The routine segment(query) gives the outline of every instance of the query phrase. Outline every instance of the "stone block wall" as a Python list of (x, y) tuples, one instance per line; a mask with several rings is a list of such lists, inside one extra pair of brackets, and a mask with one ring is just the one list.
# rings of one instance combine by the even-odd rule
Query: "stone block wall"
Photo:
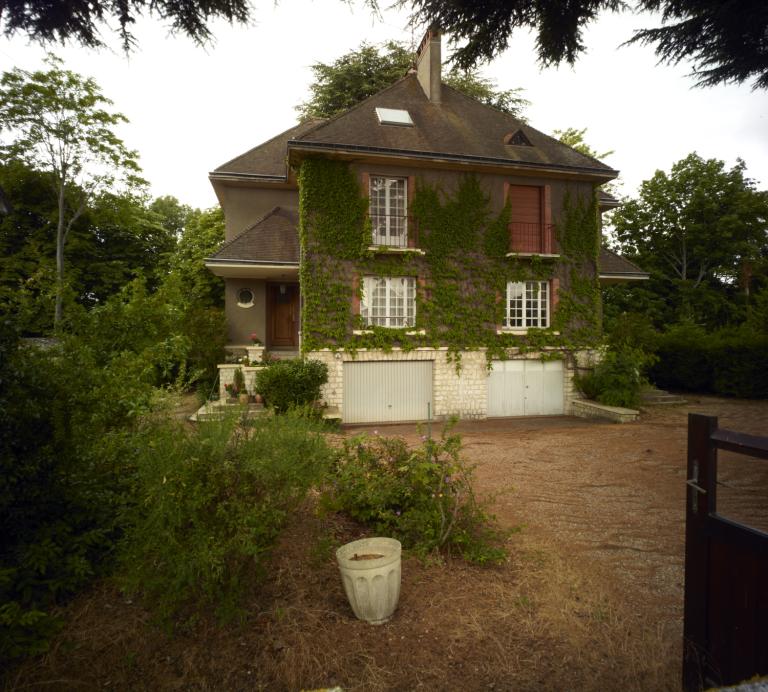
[(485, 351), (461, 352), (461, 371), (457, 375), (455, 362), (449, 361), (447, 348), (419, 348), (408, 352), (395, 348), (390, 351), (359, 349), (354, 356), (345, 352), (334, 353), (329, 350), (314, 351), (307, 354), (308, 358), (323, 361), (328, 367), (328, 382), (322, 390), (323, 400), (331, 407), (343, 408), (343, 363), (348, 362), (385, 361), (393, 362), (429, 360), (433, 362), (433, 395), (434, 417), (456, 415), (462, 418), (484, 418), (487, 407), (487, 375)]
[(218, 364), (219, 376), (219, 399), (226, 399), (228, 395), (225, 388), (227, 384), (231, 384), (234, 380), (234, 373), (237, 368), (241, 368), (245, 377), (246, 387), (249, 394), (255, 393), (255, 377), (257, 372), (265, 366), (247, 366), (236, 364)]
[[(396, 348), (389, 351), (359, 349), (354, 356), (342, 351), (335, 352), (325, 349), (308, 353), (306, 357), (324, 362), (328, 368), (328, 380), (321, 393), (323, 401), (330, 407), (343, 411), (343, 368), (345, 362), (429, 360), (433, 362), (433, 394), (434, 416), (440, 418), (455, 415), (464, 419), (481, 419), (487, 416), (488, 371), (485, 350), (460, 352), (461, 369), (457, 374), (456, 360), (449, 360), (447, 347), (437, 349), (423, 348), (407, 351)], [(573, 415), (573, 402), (582, 398), (573, 382), (573, 375), (594, 365), (596, 356), (594, 351), (581, 351), (564, 358), (563, 376), (564, 414)], [(225, 384), (232, 383), (236, 367), (242, 367), (248, 391), (252, 394), (255, 374), (262, 366), (249, 367), (232, 364), (218, 365), (220, 376), (220, 398), (226, 398)], [(509, 359), (538, 359), (541, 355), (538, 351), (524, 354), (510, 353)]]

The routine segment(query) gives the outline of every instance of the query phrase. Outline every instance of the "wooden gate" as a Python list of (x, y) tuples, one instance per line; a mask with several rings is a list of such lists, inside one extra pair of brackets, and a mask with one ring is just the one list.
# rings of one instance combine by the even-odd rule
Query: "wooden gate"
[(684, 690), (691, 691), (738, 683), (756, 675), (768, 675), (768, 534), (717, 515), (717, 450), (724, 450), (768, 460), (768, 439), (717, 428), (717, 417), (689, 414), (687, 475), (683, 680)]

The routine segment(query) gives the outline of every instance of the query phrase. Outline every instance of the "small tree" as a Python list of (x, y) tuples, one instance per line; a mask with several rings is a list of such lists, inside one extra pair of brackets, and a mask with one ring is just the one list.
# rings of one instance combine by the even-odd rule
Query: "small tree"
[[(415, 55), (404, 43), (390, 41), (378, 46), (362, 43), (359, 48), (343, 55), (330, 64), (316, 63), (312, 66), (314, 80), (310, 87), (310, 98), (296, 107), (302, 120), (313, 118), (329, 118), (348, 109), (399, 80), (415, 65)], [(530, 103), (520, 95), (520, 89), (499, 90), (493, 80), (483, 78), (474, 70), (456, 70), (445, 75), (444, 83), (479, 101), (520, 118), (522, 110)]]
[(95, 81), (63, 69), (63, 61), (50, 54), (46, 60), (49, 70), (30, 72), (16, 68), (3, 74), (0, 80), (0, 135), (10, 138), (7, 144), (0, 139), (0, 158), (6, 161), (16, 159), (33, 168), (50, 174), (51, 186), (57, 202), (56, 223), (56, 291), (54, 325), (61, 322), (64, 285), (64, 250), (70, 230), (87, 208), (89, 200), (120, 183), (132, 187), (141, 183), (136, 153), (127, 149), (113, 131), (117, 125), (128, 120), (123, 115), (105, 110), (112, 102), (104, 96)]

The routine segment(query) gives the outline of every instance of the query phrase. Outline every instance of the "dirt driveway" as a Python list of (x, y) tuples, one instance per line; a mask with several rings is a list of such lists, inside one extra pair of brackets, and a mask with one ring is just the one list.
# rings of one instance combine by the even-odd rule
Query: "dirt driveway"
[[(648, 408), (637, 423), (617, 425), (566, 417), (461, 422), (455, 429), (462, 434), (466, 454), (477, 466), (478, 490), (489, 492), (505, 490), (493, 503), (497, 516), (505, 525), (525, 525), (526, 545), (547, 545), (555, 549), (570, 567), (605, 589), (613, 603), (663, 631), (663, 636), (678, 652), (682, 635), (687, 417), (689, 412), (718, 416), (720, 427), (768, 436), (768, 402), (692, 397), (686, 405)], [(720, 453), (718, 507), (720, 513), (768, 531), (768, 464), (728, 453)], [(416, 441), (413, 425), (380, 427), (381, 434), (397, 434)]]

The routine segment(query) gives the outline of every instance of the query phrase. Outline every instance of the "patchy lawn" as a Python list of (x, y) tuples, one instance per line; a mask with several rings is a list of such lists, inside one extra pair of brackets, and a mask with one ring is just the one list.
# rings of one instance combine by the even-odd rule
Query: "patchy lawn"
[[(295, 690), (337, 685), (353, 690), (455, 689), (470, 690), (679, 690), (681, 648), (686, 417), (689, 410), (719, 415), (723, 427), (768, 435), (768, 403), (701, 398), (685, 406), (648, 411), (639, 423), (620, 426), (564, 418), (490, 421), (460, 424), (468, 457), (476, 463), (478, 492), (495, 492), (494, 508), (503, 525), (525, 527), (510, 538), (510, 563), (498, 568), (475, 568), (456, 562), (423, 565), (413, 558), (404, 559), (401, 601), (393, 621), (377, 628), (355, 620), (346, 602), (333, 558), (333, 548), (362, 534), (355, 526), (336, 517), (317, 518), (312, 503), (293, 521), (276, 551), (270, 580), (252, 593), (244, 622), (221, 627), (205, 616), (172, 636), (151, 623), (151, 615), (104, 582), (66, 608), (67, 625), (48, 655), (25, 665), (4, 681), (8, 689), (92, 689)], [(768, 528), (768, 465), (722, 455), (720, 504), (725, 514)], [(419, 440), (414, 426), (379, 427), (379, 432)]]

